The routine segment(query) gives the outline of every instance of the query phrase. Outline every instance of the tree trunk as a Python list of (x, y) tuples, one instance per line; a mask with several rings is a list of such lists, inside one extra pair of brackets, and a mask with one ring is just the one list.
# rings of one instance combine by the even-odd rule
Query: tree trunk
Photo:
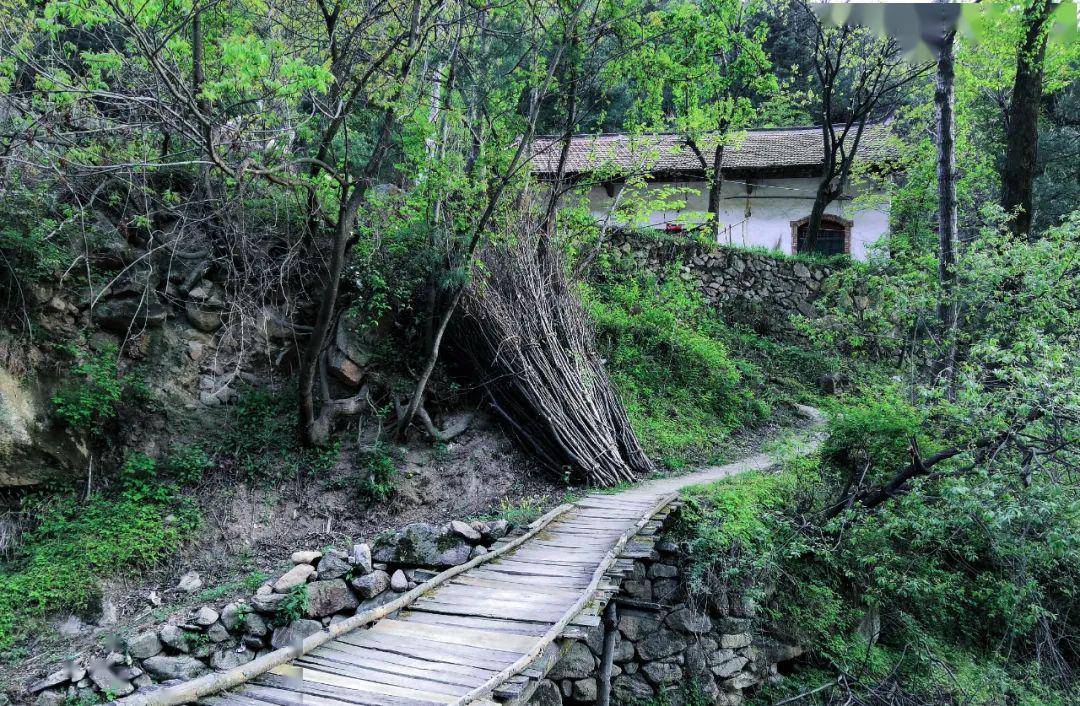
[(1039, 102), (1042, 96), (1043, 68), (1050, 18), (1054, 5), (1050, 0), (1031, 0), (1024, 12), (1025, 35), (1018, 49), (1015, 79), (1007, 119), (1006, 153), (1002, 179), (1002, 207), (1011, 217), (1010, 226), (1013, 233), (1018, 236), (1030, 234), (1033, 202), (1032, 195), (1037, 156)]
[(807, 224), (806, 230), (797, 250), (811, 252), (814, 248), (820, 231), (825, 209), (833, 199), (828, 179), (823, 178), (816, 192), (815, 199)]
[[(327, 278), (315, 324), (301, 359), (298, 381), (298, 430), (301, 441), (306, 445), (318, 445), (326, 443), (336, 415), (342, 407), (332, 404), (323, 416), (316, 417), (314, 394), (314, 383), (333, 320), (345, 261), (357, 215), (371, 181), (378, 172), (390, 146), (394, 116), (394, 104), (401, 95), (410, 72), (418, 37), (421, 2), (415, 2), (406, 54), (398, 73), (399, 85), (384, 111), (383, 116), (371, 155), (358, 178), (352, 180), (351, 195), (347, 186), (342, 188), (340, 205), (335, 227), (333, 248)], [(309, 223), (317, 222), (313, 214), (309, 213)], [(324, 400), (324, 404), (330, 404), (331, 400)]]
[(712, 237), (714, 242), (719, 242), (721, 226), (719, 217), (723, 182), (723, 166), (724, 146), (722, 138), (715, 150), (713, 161), (708, 204), (709, 212), (712, 217)]
[(358, 185), (354, 187), (347, 203), (342, 205), (335, 231), (327, 281), (323, 291), (315, 323), (301, 359), (298, 381), (299, 425), (299, 435), (304, 445), (320, 445), (327, 442), (332, 421), (317, 425), (314, 396), (316, 375), (323, 351), (330, 333), (349, 241), (360, 205), (365, 191)]
[(937, 117), (938, 160), (937, 165), (939, 212), (939, 271), (940, 297), (938, 309), (941, 340), (944, 347), (937, 364), (937, 374), (946, 376), (950, 399), (954, 394), (954, 388), (958, 315), (955, 296), (957, 225), (956, 180), (954, 130), (954, 50), (955, 31), (947, 33), (938, 59), (935, 98)]

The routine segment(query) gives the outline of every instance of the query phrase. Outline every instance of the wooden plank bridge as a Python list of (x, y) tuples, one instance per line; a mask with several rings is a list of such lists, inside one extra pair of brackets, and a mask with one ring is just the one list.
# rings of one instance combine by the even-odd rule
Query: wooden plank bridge
[(649, 556), (658, 527), (677, 504), (679, 489), (774, 464), (770, 457), (761, 453), (742, 461), (684, 476), (646, 482), (618, 494), (594, 494), (555, 509), (532, 523), (523, 535), (502, 540), (487, 554), (445, 571), (384, 606), (337, 623), (295, 645), (277, 650), (233, 670), (121, 699), (122, 706), (164, 706), (195, 701), (213, 706), (330, 706), (334, 705), (423, 706), (519, 702), (556, 661), (560, 638), (582, 637), (585, 629), (599, 624), (601, 610), (619, 589), (620, 576), (633, 569), (633, 559)]

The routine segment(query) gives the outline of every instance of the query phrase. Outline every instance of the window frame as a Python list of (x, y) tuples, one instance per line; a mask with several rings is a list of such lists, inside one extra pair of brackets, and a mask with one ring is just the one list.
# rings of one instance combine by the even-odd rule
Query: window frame
[[(843, 254), (851, 255), (851, 241), (853, 224), (853, 220), (846, 219), (838, 215), (826, 213), (822, 217), (822, 223), (841, 227), (844, 233)], [(791, 254), (795, 255), (799, 254), (798, 246), (799, 238), (798, 232), (799, 228), (807, 224), (810, 219), (809, 215), (796, 220), (790, 221), (791, 229)]]

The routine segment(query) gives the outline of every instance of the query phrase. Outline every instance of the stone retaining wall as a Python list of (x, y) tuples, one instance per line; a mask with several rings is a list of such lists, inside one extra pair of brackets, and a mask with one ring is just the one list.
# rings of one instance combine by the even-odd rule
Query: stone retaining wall
[[(746, 695), (765, 681), (779, 678), (777, 665), (801, 655), (801, 649), (768, 637), (754, 601), (733, 591), (707, 600), (689, 594), (687, 557), (683, 548), (671, 539), (660, 538), (650, 559), (635, 560), (633, 572), (627, 575), (616, 598), (617, 632), (614, 645), (611, 691), (611, 703), (627, 706), (655, 703), (682, 706), (691, 693), (719, 706), (738, 706)], [(527, 702), (532, 706), (587, 705), (597, 703), (598, 681), (605, 631), (602, 624), (587, 631), (586, 638), (563, 646), (564, 653)]]
[(794, 335), (796, 331), (790, 322), (790, 314), (797, 313), (811, 317), (815, 315), (812, 302), (818, 297), (823, 281), (840, 266), (812, 263), (781, 256), (727, 246), (707, 246), (691, 240), (662, 239), (631, 231), (619, 231), (611, 234), (611, 246), (625, 258), (629, 258), (635, 270), (646, 269), (661, 277), (668, 276), (674, 263), (679, 263), (679, 275), (683, 280), (695, 282), (708, 303), (716, 307), (729, 323), (743, 323), (764, 334)]

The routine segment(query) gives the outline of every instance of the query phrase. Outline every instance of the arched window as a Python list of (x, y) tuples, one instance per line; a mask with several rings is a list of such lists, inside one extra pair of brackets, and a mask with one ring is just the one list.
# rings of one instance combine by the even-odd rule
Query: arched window
[[(821, 228), (812, 251), (825, 256), (850, 253), (852, 221), (830, 214), (823, 214)], [(804, 253), (809, 251), (807, 247), (805, 238), (809, 216), (791, 222), (792, 234), (792, 253)]]

